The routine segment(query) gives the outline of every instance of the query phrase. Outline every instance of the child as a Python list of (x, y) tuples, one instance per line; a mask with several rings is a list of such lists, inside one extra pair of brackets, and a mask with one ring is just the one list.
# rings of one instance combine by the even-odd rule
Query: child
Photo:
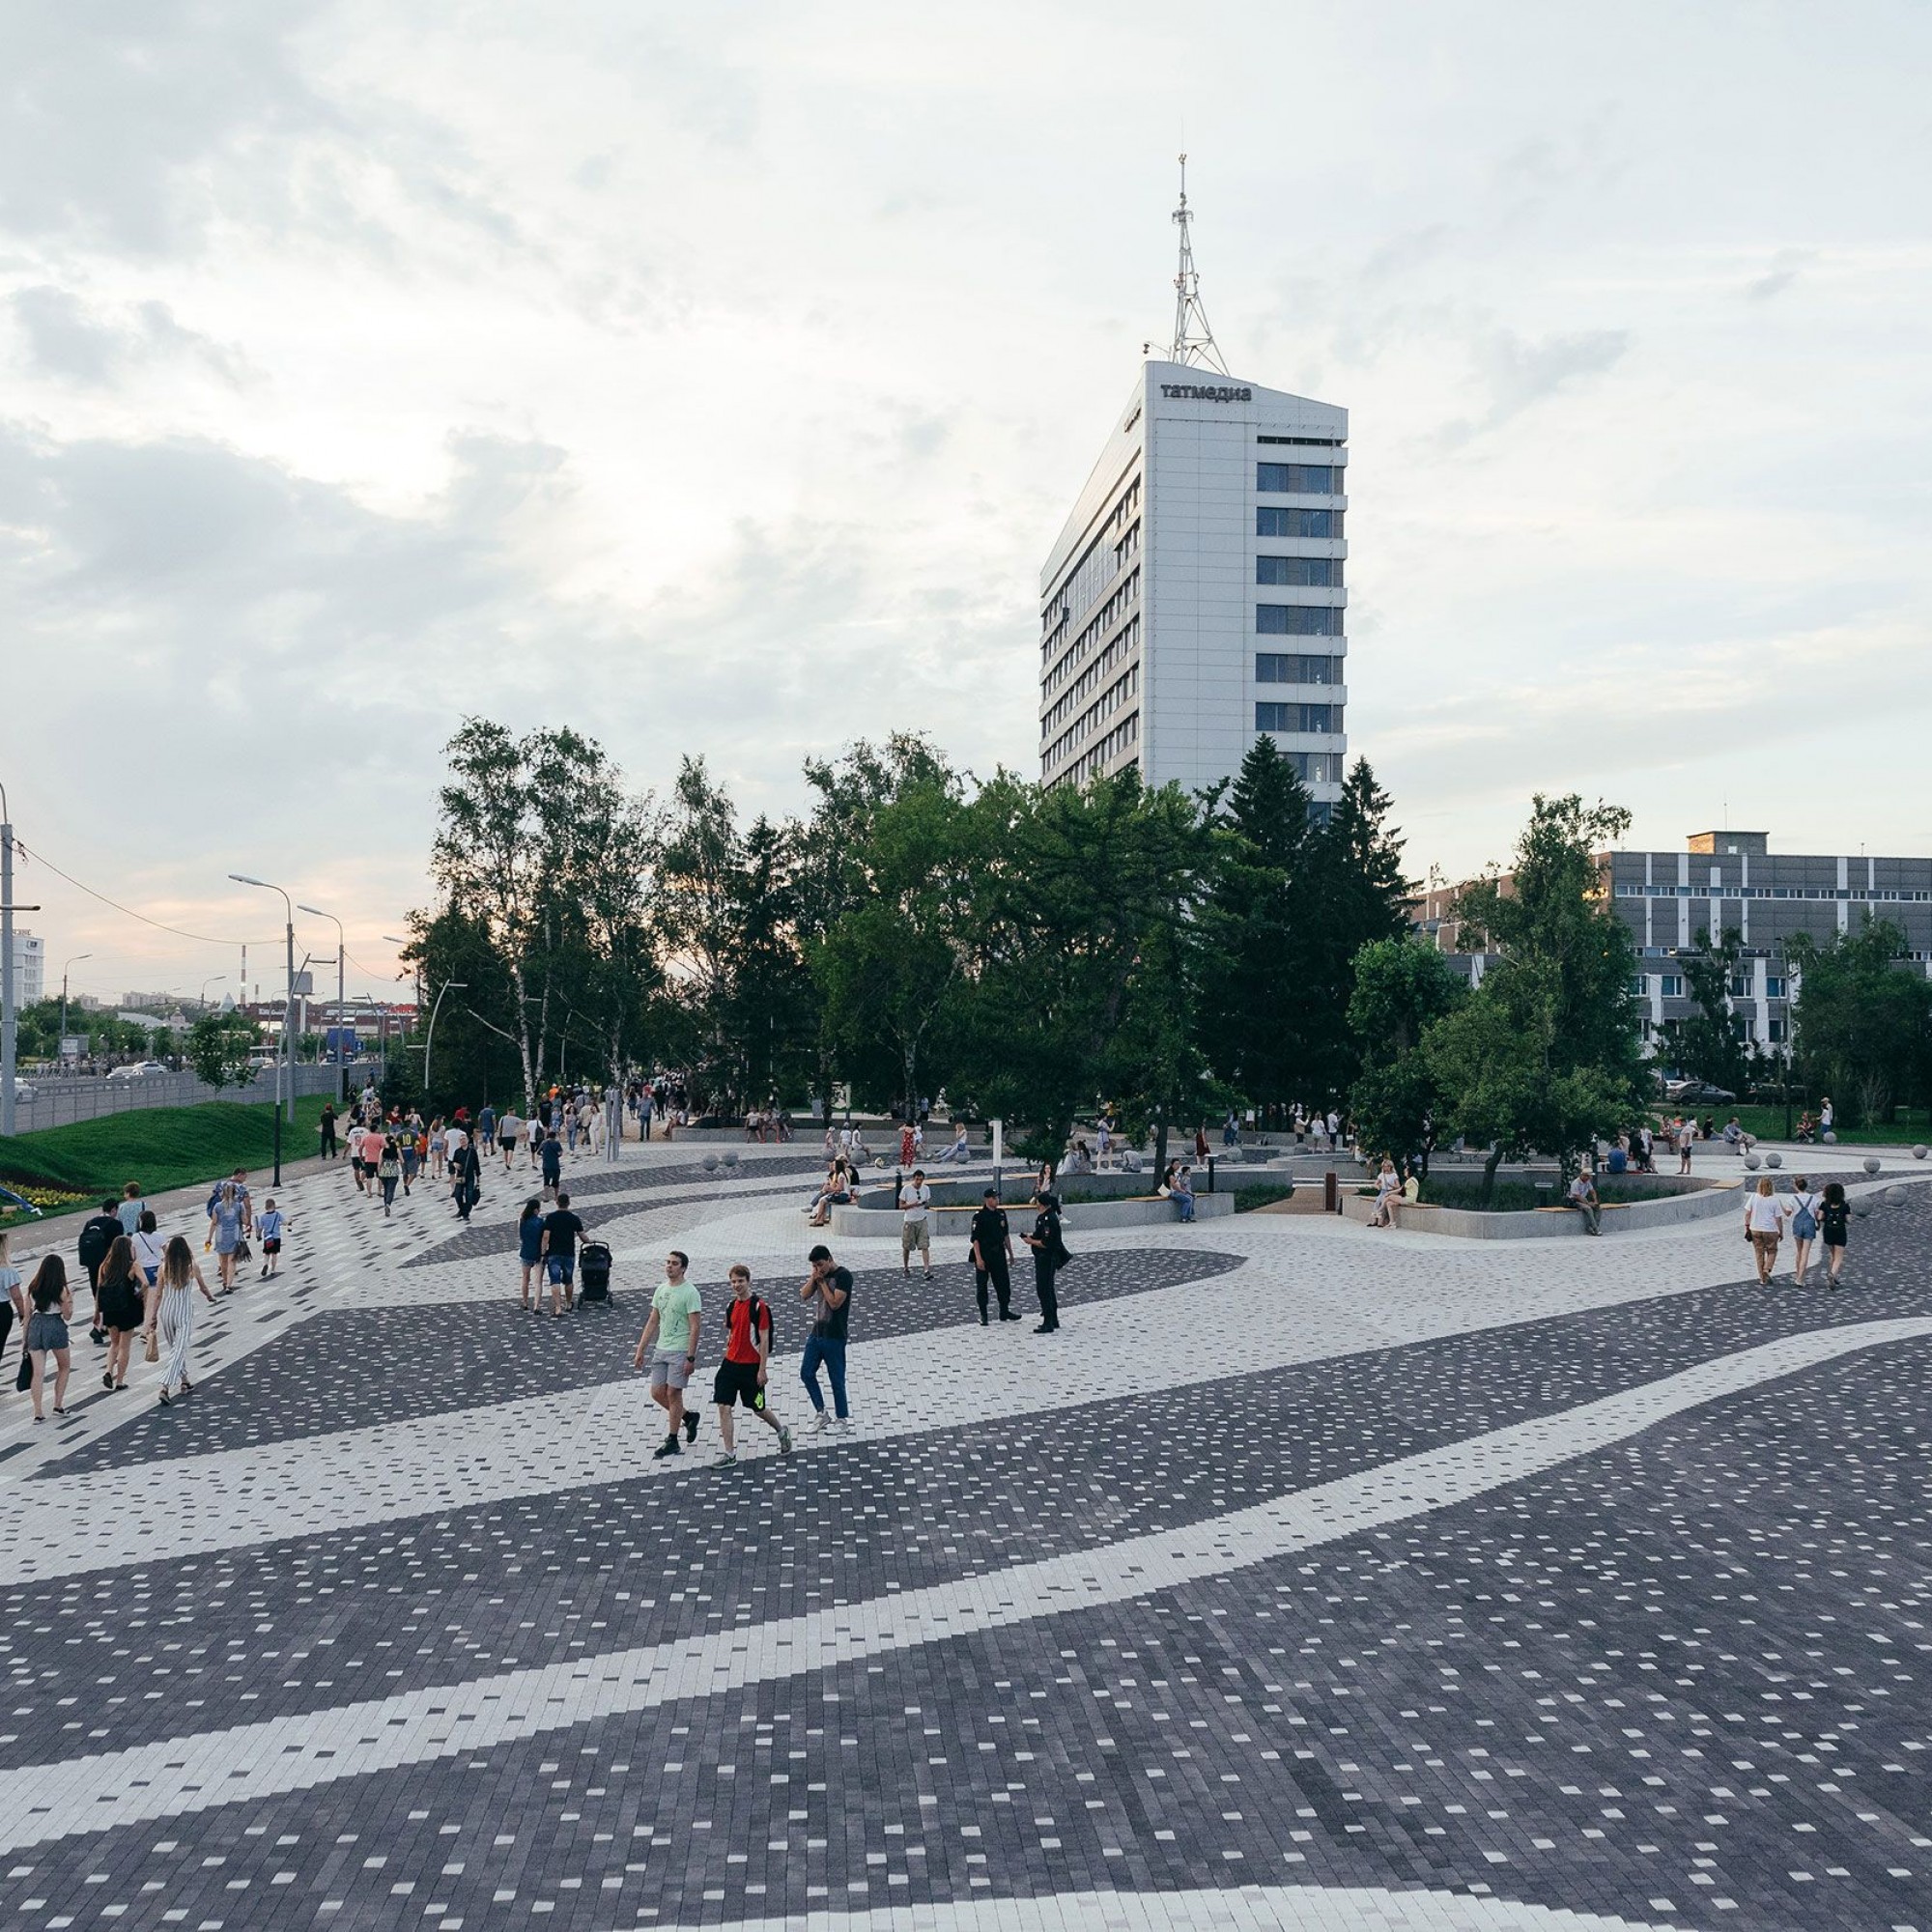
[(258, 1222), (258, 1231), (262, 1238), (263, 1264), (260, 1278), (267, 1279), (278, 1272), (279, 1257), (282, 1249), (285, 1219), (273, 1197), (269, 1197)]

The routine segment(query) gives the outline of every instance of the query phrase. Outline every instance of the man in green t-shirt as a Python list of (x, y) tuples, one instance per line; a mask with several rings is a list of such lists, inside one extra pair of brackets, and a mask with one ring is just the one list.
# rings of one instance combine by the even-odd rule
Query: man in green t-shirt
[(665, 1409), (670, 1430), (666, 1440), (654, 1453), (654, 1460), (681, 1454), (678, 1429), (684, 1429), (686, 1441), (695, 1442), (701, 1412), (684, 1408), (683, 1393), (696, 1361), (702, 1304), (696, 1288), (687, 1280), (688, 1256), (672, 1249), (666, 1260), (666, 1277), (653, 1294), (651, 1311), (638, 1344), (633, 1366), (641, 1370), (651, 1350), (650, 1391), (652, 1400)]

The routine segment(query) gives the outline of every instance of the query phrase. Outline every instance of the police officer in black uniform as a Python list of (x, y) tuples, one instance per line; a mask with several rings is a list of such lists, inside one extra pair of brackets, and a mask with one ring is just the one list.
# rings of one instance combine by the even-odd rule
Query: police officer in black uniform
[(1023, 1237), (1033, 1251), (1037, 1293), (1042, 1320), (1034, 1332), (1043, 1334), (1056, 1332), (1059, 1326), (1057, 1309), (1056, 1272), (1069, 1257), (1063, 1242), (1058, 1198), (1051, 1190), (1038, 1194), (1039, 1210), (1033, 1233)]
[(1008, 1217), (1000, 1206), (997, 1188), (985, 1188), (982, 1207), (975, 1213), (971, 1226), (971, 1253), (981, 1326), (988, 1324), (988, 1288), (989, 1280), (997, 1295), (1001, 1321), (1020, 1320), (1010, 1309), (1010, 1283), (1009, 1266), (1013, 1251)]

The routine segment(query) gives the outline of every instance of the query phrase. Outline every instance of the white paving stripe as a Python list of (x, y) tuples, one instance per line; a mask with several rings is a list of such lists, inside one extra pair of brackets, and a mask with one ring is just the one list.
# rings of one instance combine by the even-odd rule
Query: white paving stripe
[(824, 1911), (727, 1922), (720, 1932), (1155, 1932), (1156, 1928), (1184, 1927), (1189, 1932), (1662, 1932), (1647, 1921), (1446, 1892), (1371, 1888), (1267, 1886), (1164, 1892), (1078, 1891), (1025, 1897), (987, 1897), (848, 1913)]
[[(1294, 1364), (1573, 1313), (1580, 1306), (1634, 1298), (1625, 1273), (1549, 1280), (1491, 1263), (1481, 1282), (1447, 1294), (1391, 1293), (1382, 1280), (1386, 1252), (1361, 1255), (1362, 1230), (1339, 1221), (1314, 1247), (1258, 1229), (1260, 1252), (1240, 1269), (1082, 1307), (1070, 1288), (1059, 1339), (1035, 1338), (1030, 1323), (935, 1328), (850, 1346), (847, 1377), (861, 1438), (883, 1439), (1088, 1404), (1168, 1396), (1176, 1386)], [(197, 1554), (639, 1476), (668, 1475), (691, 1463), (652, 1462), (662, 1427), (639, 1380), (625, 1378), (411, 1420), (124, 1468), (104, 1468), (15, 1487), (14, 1507), (0, 1515), (0, 1585)], [(1673, 1293), (1737, 1263), (1729, 1241), (1699, 1259), (1675, 1251), (1676, 1273), (1658, 1267), (1642, 1295)], [(774, 1357), (774, 1408), (796, 1427), (808, 1414), (795, 1352)], [(633, 1335), (612, 1321), (610, 1345), (612, 1376), (625, 1377)], [(1311, 1281), (1283, 1293), (1281, 1255)], [(192, 1400), (218, 1403), (219, 1381), (207, 1380)], [(585, 1475), (584, 1444), (596, 1444), (596, 1477)], [(531, 1321), (505, 1303), (505, 1321)], [(857, 1303), (854, 1321), (863, 1335), (866, 1304)]]
[(1932, 1318), (1857, 1323), (1782, 1338), (1558, 1413), (1527, 1421), (1194, 1524), (977, 1577), (748, 1627), (197, 1734), (134, 1748), (0, 1772), (0, 1848), (11, 1850), (70, 1835), (308, 1789), (350, 1777), (464, 1755), (611, 1715), (640, 1710), (1169, 1590), (1443, 1508), (1599, 1450), (1706, 1403), (1871, 1347), (1932, 1337)]

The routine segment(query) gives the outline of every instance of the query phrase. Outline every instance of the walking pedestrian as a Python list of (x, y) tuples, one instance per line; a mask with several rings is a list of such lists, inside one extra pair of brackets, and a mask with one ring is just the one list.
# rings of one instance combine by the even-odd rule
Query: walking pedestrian
[(574, 1307), (574, 1276), (578, 1241), (585, 1232), (584, 1224), (571, 1208), (571, 1197), (567, 1191), (557, 1192), (554, 1208), (545, 1217), (539, 1252), (545, 1263), (550, 1286), (551, 1311), (554, 1319), (561, 1319), (565, 1309)]
[(24, 1350), (24, 1330), (28, 1315), (22, 1276), (12, 1264), (10, 1249), (11, 1233), (0, 1229), (0, 1355), (4, 1355), (5, 1347), (16, 1318), (22, 1324)]
[(140, 1225), (132, 1240), (136, 1263), (142, 1270), (145, 1286), (151, 1290), (156, 1283), (165, 1244), (157, 1232), (157, 1219), (153, 1209), (145, 1209), (141, 1217)]
[(989, 1186), (983, 1191), (981, 1207), (975, 1212), (971, 1226), (970, 1249), (980, 1325), (989, 1325), (989, 1284), (997, 1296), (999, 1319), (1004, 1322), (1021, 1319), (1010, 1310), (1010, 1266), (1013, 1257), (1013, 1245), (1008, 1217), (1001, 1206), (997, 1189)]
[(541, 1149), (541, 1169), (543, 1188), (554, 1195), (560, 1184), (563, 1150), (556, 1131), (553, 1127), (544, 1137)]
[(220, 1291), (224, 1295), (233, 1289), (237, 1252), (242, 1240), (242, 1208), (236, 1198), (234, 1184), (230, 1181), (221, 1183), (210, 1218), (204, 1252), (212, 1245), (216, 1255)]
[(924, 1279), (932, 1280), (930, 1226), (931, 1191), (923, 1169), (915, 1169), (908, 1185), (901, 1189), (900, 1204), (902, 1216), (901, 1236), (902, 1277), (909, 1278), (911, 1254), (916, 1247), (922, 1254)]
[(481, 1156), (473, 1139), (466, 1135), (464, 1144), (453, 1152), (452, 1163), (454, 1178), (452, 1192), (458, 1217), (467, 1223), (480, 1196)]
[(1689, 1176), (1691, 1172), (1692, 1149), (1696, 1138), (1694, 1121), (1687, 1118), (1680, 1118), (1676, 1123), (1675, 1134), (1677, 1150), (1679, 1156), (1679, 1176)]
[(688, 1278), (689, 1258), (683, 1251), (673, 1250), (667, 1256), (665, 1277), (653, 1294), (651, 1308), (634, 1355), (634, 1367), (641, 1370), (650, 1351), (650, 1399), (665, 1410), (668, 1426), (667, 1438), (652, 1455), (655, 1461), (681, 1454), (679, 1432), (682, 1428), (687, 1440), (695, 1443), (699, 1422), (698, 1412), (686, 1410), (683, 1396), (696, 1364), (701, 1320), (701, 1296)]
[(358, 1192), (367, 1192), (367, 1167), (363, 1156), (369, 1138), (369, 1129), (358, 1121), (352, 1124), (347, 1137), (351, 1168), (355, 1187)]
[(125, 1389), (134, 1334), (146, 1326), (146, 1285), (129, 1236), (121, 1236), (112, 1244), (100, 1271), (100, 1309), (102, 1323), (110, 1334), (101, 1385), (108, 1390)]
[(337, 1115), (332, 1101), (326, 1100), (320, 1119), (321, 1157), (327, 1161), (338, 1157), (337, 1129)]
[(510, 1173), (522, 1135), (523, 1122), (513, 1109), (507, 1109), (497, 1126), (497, 1144), (505, 1174)]
[(853, 1279), (849, 1270), (837, 1264), (828, 1247), (817, 1243), (810, 1252), (810, 1273), (800, 1289), (800, 1299), (813, 1309), (812, 1327), (804, 1351), (800, 1374), (814, 1411), (812, 1429), (823, 1430), (828, 1424), (817, 1376), (822, 1363), (830, 1382), (837, 1427), (847, 1429), (850, 1422), (846, 1389), (846, 1348)]
[(720, 1462), (737, 1461), (732, 1411), (734, 1405), (741, 1406), (777, 1434), (781, 1454), (790, 1454), (793, 1446), (790, 1431), (767, 1406), (767, 1377), (773, 1323), (771, 1309), (753, 1293), (750, 1267), (740, 1263), (728, 1269), (732, 1294), (724, 1313), (725, 1341), (724, 1356), (714, 1381), (714, 1402), (718, 1407), (721, 1441)]
[(493, 1155), (496, 1151), (496, 1136), (497, 1129), (497, 1118), (494, 1107), (486, 1102), (480, 1111), (476, 1122), (477, 1134), (481, 1142), (481, 1151), (486, 1155)]
[(105, 1346), (105, 1332), (99, 1319), (99, 1270), (113, 1240), (123, 1232), (116, 1200), (109, 1196), (101, 1201), (99, 1211), (84, 1222), (77, 1237), (77, 1259), (88, 1279), (92, 1305), (90, 1339), (98, 1346)]
[(1785, 1210), (1775, 1195), (1773, 1179), (1767, 1176), (1758, 1180), (1754, 1189), (1747, 1198), (1745, 1220), (1746, 1233), (1753, 1249), (1759, 1282), (1762, 1287), (1770, 1287), (1784, 1225)]
[(1807, 1177), (1800, 1175), (1795, 1177), (1789, 1203), (1789, 1226), (1795, 1244), (1792, 1279), (1795, 1286), (1806, 1287), (1811, 1245), (1819, 1231), (1818, 1215), (1819, 1197), (1809, 1191)]
[(186, 1239), (178, 1235), (169, 1239), (160, 1265), (159, 1293), (150, 1298), (153, 1305), (147, 1323), (148, 1337), (158, 1339), (162, 1368), (159, 1401), (163, 1406), (192, 1390), (186, 1372), (196, 1314), (191, 1293), (196, 1290), (212, 1305), (215, 1298), (203, 1277)]
[(137, 1230), (144, 1204), (141, 1199), (141, 1188), (136, 1182), (129, 1181), (124, 1184), (123, 1197), (117, 1207), (117, 1214), (123, 1233), (130, 1237)]
[(1034, 1332), (1045, 1335), (1059, 1330), (1056, 1279), (1058, 1269), (1071, 1259), (1064, 1244), (1058, 1196), (1049, 1191), (1039, 1197), (1039, 1209), (1033, 1232), (1023, 1237), (1033, 1252), (1037, 1294), (1041, 1320)]
[(43, 1256), (27, 1290), (32, 1312), (28, 1318), (24, 1349), (32, 1362), (31, 1389), (35, 1422), (44, 1421), (43, 1395), (47, 1356), (52, 1354), (56, 1367), (53, 1406), (55, 1415), (65, 1415), (65, 1395), (71, 1371), (69, 1323), (72, 1318), (72, 1300), (64, 1261), (52, 1252)]
[(518, 1221), (519, 1259), (521, 1265), (521, 1304), (525, 1312), (532, 1312), (531, 1282), (534, 1271), (538, 1285), (538, 1302), (542, 1301), (544, 1217), (541, 1203), (537, 1197), (528, 1197), (525, 1203)]
[(1834, 1292), (1838, 1289), (1846, 1250), (1850, 1213), (1848, 1201), (1842, 1183), (1833, 1179), (1825, 1186), (1819, 1215), (1820, 1231), (1828, 1264), (1828, 1288)]
[(394, 1200), (402, 1173), (402, 1156), (397, 1135), (384, 1134), (376, 1165), (376, 1174), (381, 1192), (384, 1218), (391, 1218)]

